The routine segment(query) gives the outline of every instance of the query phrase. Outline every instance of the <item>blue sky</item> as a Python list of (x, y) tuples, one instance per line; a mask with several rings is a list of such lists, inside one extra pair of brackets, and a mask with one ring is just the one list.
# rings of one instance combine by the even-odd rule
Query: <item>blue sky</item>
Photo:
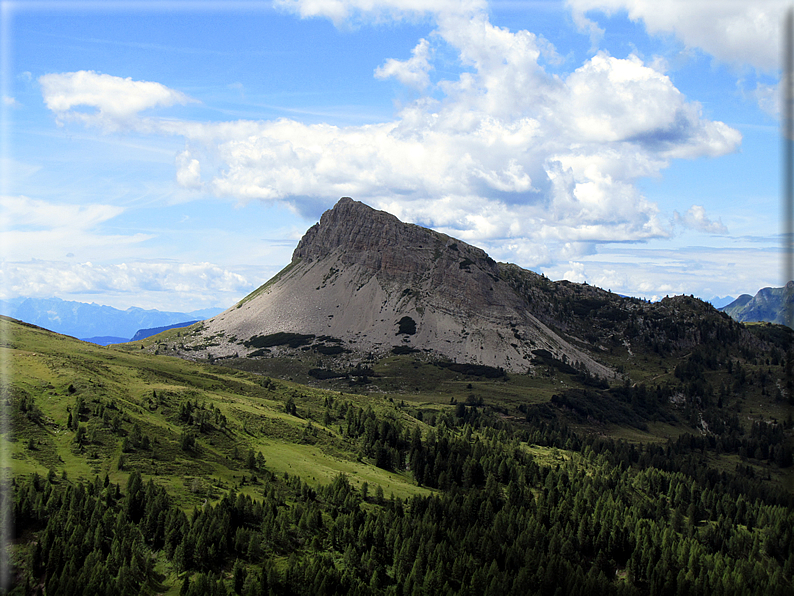
[(492, 257), (547, 274), (651, 299), (684, 292), (708, 299), (782, 285), (779, 247), (780, 143), (777, 106), (782, 2), (601, 0), (538, 1), (430, 0), (278, 0), (274, 2), (3, 2), (2, 141), (0, 299), (36, 296), (169, 310), (231, 305), (286, 265), (301, 234), (344, 195), (483, 247)]

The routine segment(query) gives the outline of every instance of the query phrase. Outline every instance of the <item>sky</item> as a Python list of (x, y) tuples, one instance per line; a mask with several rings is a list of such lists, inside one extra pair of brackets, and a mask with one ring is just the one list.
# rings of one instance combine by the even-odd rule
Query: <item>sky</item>
[(687, 293), (709, 300), (782, 285), (779, 94), (783, 1), (739, 0), (346, 0), (54, 2), (1, 2), (2, 30), (0, 170), (0, 299), (51, 297), (110, 305), (185, 311), (233, 304), (286, 266), (301, 235), (344, 195), (479, 246), (494, 258), (546, 274), (652, 300)]

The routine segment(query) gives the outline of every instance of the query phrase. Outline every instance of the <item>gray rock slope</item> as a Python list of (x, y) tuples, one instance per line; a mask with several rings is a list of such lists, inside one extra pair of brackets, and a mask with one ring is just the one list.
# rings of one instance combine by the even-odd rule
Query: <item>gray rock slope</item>
[[(401, 345), (456, 362), (481, 364), (517, 372), (529, 372), (534, 350), (546, 350), (559, 359), (578, 364), (597, 376), (613, 376), (613, 372), (548, 328), (531, 311), (527, 302), (505, 281), (503, 272), (516, 266), (496, 263), (482, 250), (432, 230), (401, 222), (395, 217), (344, 197), (305, 233), (294, 252), (292, 262), (276, 276), (233, 307), (198, 326), (188, 341), (189, 349), (182, 355), (193, 358), (244, 356), (258, 351), (250, 339), (278, 333), (292, 333), (336, 338), (353, 353), (384, 355)], [(288, 352), (287, 346), (270, 349), (269, 356)], [(525, 274), (541, 278), (535, 274), (522, 270)]]

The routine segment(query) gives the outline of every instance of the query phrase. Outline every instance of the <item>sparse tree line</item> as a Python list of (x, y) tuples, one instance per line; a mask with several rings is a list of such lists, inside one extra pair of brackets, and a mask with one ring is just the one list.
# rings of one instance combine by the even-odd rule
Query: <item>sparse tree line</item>
[[(528, 409), (525, 419), (508, 422), (489, 408), (460, 405), (437, 417), (429, 432), (341, 400), (326, 400), (326, 418), (380, 467), (411, 473), (418, 484), (443, 490), (439, 494), (402, 501), (364, 485), (357, 489), (342, 475), (328, 485), (312, 488), (296, 476), (277, 477), (267, 471), (262, 457), (251, 449), (243, 459), (262, 476), (255, 498), (231, 490), (217, 502), (184, 513), (162, 488), (133, 469), (124, 489), (106, 479), (87, 483), (35, 476), (13, 483), (13, 503), (16, 535), (32, 536), (18, 566), (18, 590), (30, 594), (153, 594), (164, 590), (165, 577), (155, 570), (158, 552), (179, 574), (181, 594), (265, 595), (310, 594), (628, 594), (789, 594), (794, 570), (794, 505), (791, 494), (750, 477), (743, 468), (734, 473), (718, 472), (704, 463), (703, 453), (728, 444), (730, 437), (685, 435), (664, 445), (636, 445), (592, 435), (579, 435), (555, 418), (544, 418), (544, 409)], [(740, 441), (779, 446), (780, 427), (757, 423)], [(178, 415), (186, 427), (200, 430), (204, 411), (215, 424), (215, 410), (188, 402)], [(529, 443), (568, 454), (551, 465), (540, 465), (524, 447)]]
[[(341, 398), (326, 397), (321, 422), (357, 447), (360, 456), (378, 467), (410, 475), (417, 484), (437, 492), (403, 501), (365, 483), (357, 489), (344, 475), (327, 485), (312, 487), (296, 476), (270, 474), (262, 453), (234, 448), (233, 457), (257, 474), (256, 497), (230, 490), (219, 500), (185, 513), (155, 480), (143, 478), (133, 462), (125, 487), (103, 480), (73, 482), (55, 474), (15, 479), (10, 492), (0, 494), (4, 506), (13, 508), (15, 539), (25, 538), (16, 561), (17, 594), (155, 594), (166, 590), (163, 566), (177, 571), (182, 595), (388, 594), (398, 596), (429, 594), (511, 595), (602, 594), (791, 594), (794, 585), (794, 497), (756, 470), (792, 467), (791, 419), (755, 421), (745, 432), (731, 403), (750, 386), (791, 399), (774, 381), (788, 361), (781, 351), (766, 350), (763, 360), (748, 343), (739, 359), (723, 351), (692, 350), (672, 371), (678, 385), (620, 384), (608, 389), (594, 386), (559, 393), (547, 404), (521, 406), (519, 414), (473, 400), (431, 413), (401, 407), (418, 420), (359, 407)], [(87, 400), (77, 394), (67, 417), (77, 450), (96, 443), (98, 427), (116, 434), (124, 452), (154, 450), (156, 443), (112, 400)], [(671, 404), (703, 434), (685, 434), (664, 444), (635, 444), (591, 434), (578, 434), (558, 414), (640, 427), (649, 419), (664, 420)], [(153, 392), (143, 407), (163, 409), (169, 420), (181, 426), (180, 448), (195, 452), (200, 434), (231, 433), (221, 409), (193, 398), (177, 403)], [(25, 393), (12, 398), (16, 413), (39, 425), (43, 414)], [(743, 460), (732, 472), (709, 468), (707, 455), (738, 454)], [(537, 460), (527, 446), (537, 446), (554, 455), (551, 463)], [(295, 396), (284, 396), (284, 412), (299, 417)], [(272, 393), (278, 384), (267, 377), (256, 389)], [(718, 337), (712, 328), (691, 331)], [(317, 433), (310, 420), (303, 434)]]
[[(543, 594), (623, 593), (628, 594), (789, 594), (794, 570), (794, 512), (785, 495), (754, 495), (739, 477), (712, 472), (668, 471), (651, 465), (656, 455), (610, 441), (580, 440), (573, 432), (547, 427), (535, 431), (553, 442), (563, 439), (580, 454), (557, 466), (539, 466), (517, 443), (494, 430), (468, 438), (468, 480), (449, 480), (449, 487), (439, 495), (402, 500), (384, 497), (381, 487), (372, 496), (367, 485), (356, 490), (344, 475), (315, 490), (295, 476), (276, 477), (265, 472), (260, 495), (255, 498), (231, 490), (218, 502), (184, 513), (162, 488), (133, 470), (124, 490), (106, 479), (85, 483), (34, 476), (14, 483), (13, 501), (16, 535), (35, 534), (18, 569), (22, 594), (140, 594), (161, 592), (165, 578), (155, 570), (155, 553), (161, 553), (180, 574), (181, 594)], [(457, 453), (460, 437), (413, 437), (409, 459)], [(665, 448), (693, 452), (701, 447), (695, 442)]]

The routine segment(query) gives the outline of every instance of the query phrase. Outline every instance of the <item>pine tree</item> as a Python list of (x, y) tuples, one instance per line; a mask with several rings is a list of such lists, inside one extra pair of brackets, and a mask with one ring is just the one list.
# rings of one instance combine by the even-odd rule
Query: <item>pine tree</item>
[(247, 572), (243, 564), (237, 559), (234, 566), (233, 571), (233, 583), (234, 591), (238, 594), (243, 594), (243, 587), (247, 576)]
[(190, 587), (191, 587), (189, 575), (186, 573), (181, 587), (179, 592), (180, 596), (186, 596), (190, 591)]

